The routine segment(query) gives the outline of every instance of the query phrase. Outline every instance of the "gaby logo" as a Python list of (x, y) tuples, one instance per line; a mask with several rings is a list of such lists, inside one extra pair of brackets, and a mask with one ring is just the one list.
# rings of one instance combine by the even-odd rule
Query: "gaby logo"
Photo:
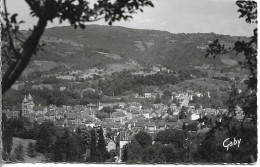
[(241, 142), (241, 139), (236, 139), (235, 137), (233, 141), (230, 140), (230, 138), (228, 138), (224, 140), (223, 143), (223, 147), (227, 148), (228, 151), (230, 146), (231, 147), (232, 147), (237, 145), (239, 149), (239, 147)]

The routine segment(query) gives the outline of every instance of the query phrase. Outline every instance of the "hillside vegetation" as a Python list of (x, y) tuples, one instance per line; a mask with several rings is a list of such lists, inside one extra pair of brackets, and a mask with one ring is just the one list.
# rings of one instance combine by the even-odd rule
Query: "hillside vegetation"
[[(39, 52), (34, 58), (34, 60), (47, 60), (66, 64), (70, 66), (77, 64), (78, 68), (82, 68), (103, 67), (110, 64), (125, 64), (131, 60), (135, 60), (139, 65), (156, 64), (160, 64), (167, 67), (176, 68), (190, 68), (194, 66), (199, 66), (205, 64), (212, 64), (221, 67), (236, 65), (241, 58), (232, 53), (215, 59), (210, 58), (206, 59), (204, 55), (208, 44), (215, 39), (218, 39), (227, 46), (230, 46), (239, 38), (226, 35), (218, 35), (213, 33), (207, 34), (198, 33), (196, 34), (173, 34), (165, 31), (149, 30), (142, 30), (113, 26), (88, 25), (84, 31), (79, 29), (75, 30), (70, 27), (57, 27), (46, 29), (46, 30), (41, 42), (45, 43), (44, 50)], [(239, 37), (245, 39), (247, 38), (241, 37)]]

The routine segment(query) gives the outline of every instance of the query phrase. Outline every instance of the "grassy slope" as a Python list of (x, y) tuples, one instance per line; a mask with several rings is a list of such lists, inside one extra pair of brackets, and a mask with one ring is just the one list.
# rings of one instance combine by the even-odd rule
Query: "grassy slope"
[(188, 80), (172, 86), (171, 88), (174, 90), (178, 90), (179, 91), (187, 89), (191, 89), (197, 91), (198, 89), (201, 90), (211, 90), (215, 89), (226, 88), (230, 87), (230, 84), (226, 81), (219, 80), (206, 78), (199, 78), (201, 79), (196, 79)]
[(13, 137), (13, 144), (11, 154), (11, 156), (14, 155), (14, 151), (16, 147), (20, 144), (23, 145), (23, 149), (25, 154), (24, 160), (23, 162), (35, 163), (36, 162), (41, 162), (45, 161), (45, 159), (43, 155), (39, 153), (37, 153), (37, 156), (33, 158), (30, 158), (27, 154), (28, 143), (29, 144), (31, 142), (35, 144), (36, 142), (36, 140), (26, 139), (24, 139)]
[[(226, 63), (220, 60), (220, 58), (212, 59), (205, 59), (205, 50), (201, 49), (207, 46), (209, 41), (212, 41), (217, 38), (229, 45), (233, 43), (237, 40), (237, 37), (233, 37), (229, 36), (212, 34), (172, 34), (167, 32), (147, 30), (139, 30), (120, 27), (115, 27), (90, 25), (84, 30), (75, 30), (70, 27), (58, 27), (47, 29), (44, 34), (45, 38), (50, 38), (55, 37), (61, 41), (55, 42), (47, 42), (47, 45), (44, 51), (39, 52), (36, 59), (47, 60), (58, 62), (63, 62), (69, 64), (75, 64), (87, 67), (94, 66), (102, 66), (116, 62), (121, 63), (131, 59), (137, 60), (140, 64), (157, 64), (159, 63), (167, 66), (179, 68), (187, 67), (197, 65), (208, 64), (225, 65)], [(124, 59), (117, 60), (98, 54), (97, 51), (101, 51), (103, 50), (107, 51), (111, 54), (116, 54)], [(236, 59), (236, 57), (232, 55), (225, 55), (228, 65), (236, 63), (228, 60), (232, 57), (231, 59)], [(65, 41), (70, 41), (82, 45), (82, 47), (77, 46)], [(140, 50), (140, 45), (143, 48)], [(74, 54), (67, 54), (68, 52)]]

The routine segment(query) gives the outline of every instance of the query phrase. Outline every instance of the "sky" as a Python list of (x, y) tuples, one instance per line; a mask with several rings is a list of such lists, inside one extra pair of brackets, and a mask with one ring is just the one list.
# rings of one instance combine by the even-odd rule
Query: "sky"
[[(139, 29), (150, 29), (166, 31), (173, 33), (211, 33), (222, 34), (236, 36), (252, 36), (253, 29), (257, 26), (254, 24), (250, 24), (246, 23), (244, 19), (239, 18), (238, 8), (235, 4), (235, 0), (152, 0), (154, 4), (154, 8), (146, 7), (143, 13), (139, 12), (133, 15), (133, 19), (127, 21), (123, 21), (117, 22), (112, 25), (116, 26), (120, 26)], [(36, 23), (36, 19), (31, 17), (29, 13), (30, 11), (28, 5), (22, 0), (7, 0), (7, 5), (9, 13), (18, 13), (18, 20), (23, 20), (26, 22), (21, 25), (21, 29), (27, 29), (32, 28), (35, 23)], [(60, 25), (57, 21), (53, 23), (48, 23), (48, 27), (69, 25), (68, 23), (64, 23)], [(92, 24), (108, 25), (103, 21), (91, 23)]]

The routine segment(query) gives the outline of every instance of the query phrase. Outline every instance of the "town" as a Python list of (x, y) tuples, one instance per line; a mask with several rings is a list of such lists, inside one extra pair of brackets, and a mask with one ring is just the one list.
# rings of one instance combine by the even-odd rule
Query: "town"
[(1, 19), (2, 34), (1, 57), (2, 86), (1, 115), (1, 162), (10, 164), (17, 163), (47, 164), (58, 163), (111, 164), (242, 164), (257, 163), (257, 140), (257, 54), (257, 3), (253, 1), (233, 1), (200, 0), (196, 1), (182, 0), (161, 1), (143, 0), (99, 0), (94, 2), (86, 0), (46, 0), (42, 1), (16, 0), (11, 1), (3, 0), (3, 19)]
[[(210, 99), (210, 92), (195, 92), (191, 90), (187, 90), (182, 92), (171, 92), (171, 95), (167, 104), (159, 103), (155, 103), (150, 106), (145, 106), (138, 102), (123, 102), (101, 103), (83, 105), (67, 106), (63, 105), (58, 107), (54, 105), (43, 106), (34, 102), (34, 100), (31, 94), (25, 95), (20, 109), (15, 107), (3, 111), (8, 119), (18, 119), (22, 116), (32, 123), (31, 124), (35, 123), (40, 125), (46, 122), (53, 122), (58, 129), (63, 129), (68, 128), (71, 132), (75, 132), (79, 129), (87, 129), (88, 133), (90, 134), (86, 140), (91, 141), (91, 129), (102, 129), (107, 151), (116, 151), (114, 162), (121, 162), (122, 160), (124, 146), (131, 141), (136, 134), (143, 131), (150, 135), (153, 141), (154, 141), (158, 133), (168, 129), (173, 129), (182, 131), (186, 130), (190, 133), (200, 133), (204, 134), (214, 127), (217, 122), (221, 122), (222, 118), (230, 114), (226, 108), (221, 108), (217, 107), (213, 108), (206, 108), (191, 103), (194, 98), (201, 98), (205, 96)], [(164, 97), (164, 92), (156, 93), (146, 93), (142, 96), (135, 94), (135, 98), (142, 98), (156, 102), (155, 99)], [(244, 116), (242, 109), (237, 106), (236, 113), (236, 120), (239, 121), (243, 120)], [(101, 113), (106, 114), (108, 117), (102, 117)], [(27, 127), (28, 130), (33, 127)]]

